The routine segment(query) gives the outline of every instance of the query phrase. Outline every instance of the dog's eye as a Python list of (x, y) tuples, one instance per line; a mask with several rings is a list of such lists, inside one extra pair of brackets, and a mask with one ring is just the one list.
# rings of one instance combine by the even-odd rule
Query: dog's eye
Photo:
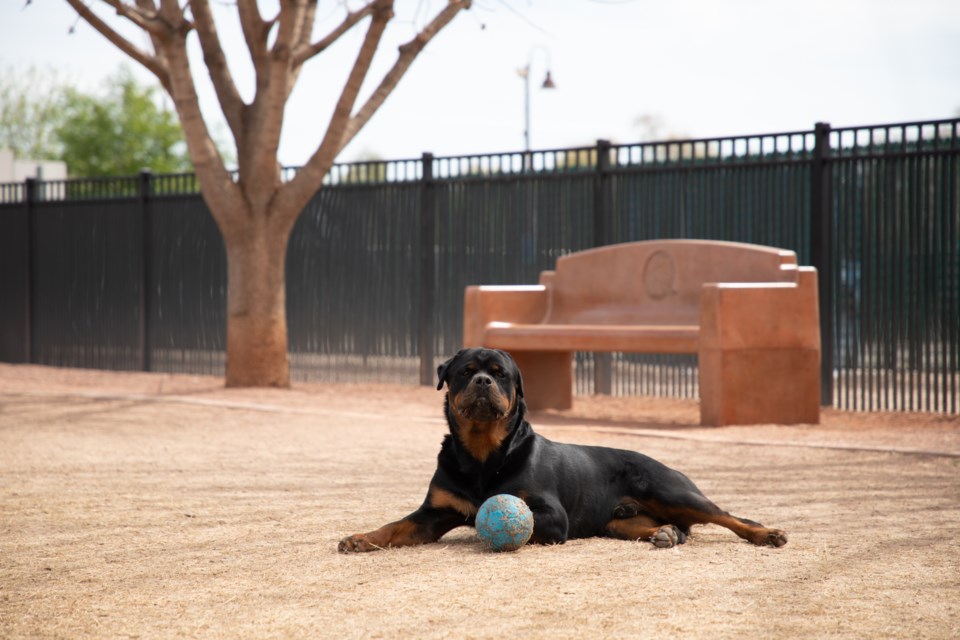
[(466, 369), (461, 372), (461, 376), (465, 377), (469, 377), (473, 375), (474, 373), (471, 369)]
[(503, 371), (499, 370), (495, 372), (494, 371), (494, 376), (498, 378), (499, 379), (505, 378), (507, 376), (506, 375)]

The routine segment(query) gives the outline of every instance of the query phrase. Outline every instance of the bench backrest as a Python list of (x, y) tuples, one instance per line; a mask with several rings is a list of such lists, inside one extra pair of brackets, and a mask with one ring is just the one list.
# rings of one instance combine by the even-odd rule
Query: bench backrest
[(550, 305), (544, 322), (554, 324), (699, 324), (700, 293), (703, 283), (740, 282), (795, 282), (797, 277), (795, 252), (753, 244), (697, 240), (656, 240), (612, 245), (566, 255), (558, 259), (555, 271), (541, 273), (541, 283), (548, 286)]

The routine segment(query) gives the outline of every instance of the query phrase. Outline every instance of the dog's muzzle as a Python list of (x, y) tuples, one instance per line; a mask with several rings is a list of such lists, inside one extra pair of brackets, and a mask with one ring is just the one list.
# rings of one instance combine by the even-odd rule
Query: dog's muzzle
[(462, 391), (457, 403), (457, 409), (466, 418), (478, 421), (491, 421), (499, 419), (505, 416), (509, 408), (509, 402), (503, 395), (493, 379), (488, 374), (478, 373), (473, 378), (467, 388)]

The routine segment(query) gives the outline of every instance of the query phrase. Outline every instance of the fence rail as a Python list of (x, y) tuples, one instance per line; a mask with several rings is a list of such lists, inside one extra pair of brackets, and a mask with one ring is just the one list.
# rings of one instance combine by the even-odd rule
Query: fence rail
[[(605, 244), (668, 237), (730, 240), (786, 247), (820, 270), (824, 401), (842, 408), (960, 412), (960, 119), (837, 128), (822, 123), (807, 131), (629, 144), (598, 143), (592, 147), (337, 164), (298, 220), (291, 237), (287, 259), (288, 315), (292, 372), (299, 380), (430, 382), (438, 360), (461, 346), (463, 289), (468, 284), (532, 283), (563, 254)], [(224, 372), (226, 264), (222, 241), (191, 174), (0, 184), (0, 361), (121, 369), (220, 373)], [(575, 359), (577, 391), (697, 397), (696, 357), (581, 353)]]

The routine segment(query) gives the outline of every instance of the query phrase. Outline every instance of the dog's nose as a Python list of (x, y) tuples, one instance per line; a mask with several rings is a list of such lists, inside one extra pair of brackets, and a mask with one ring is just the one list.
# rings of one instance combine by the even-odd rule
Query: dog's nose
[(493, 383), (493, 379), (489, 375), (483, 374), (477, 374), (473, 379), (473, 383), (478, 386), (483, 387), (490, 387)]

